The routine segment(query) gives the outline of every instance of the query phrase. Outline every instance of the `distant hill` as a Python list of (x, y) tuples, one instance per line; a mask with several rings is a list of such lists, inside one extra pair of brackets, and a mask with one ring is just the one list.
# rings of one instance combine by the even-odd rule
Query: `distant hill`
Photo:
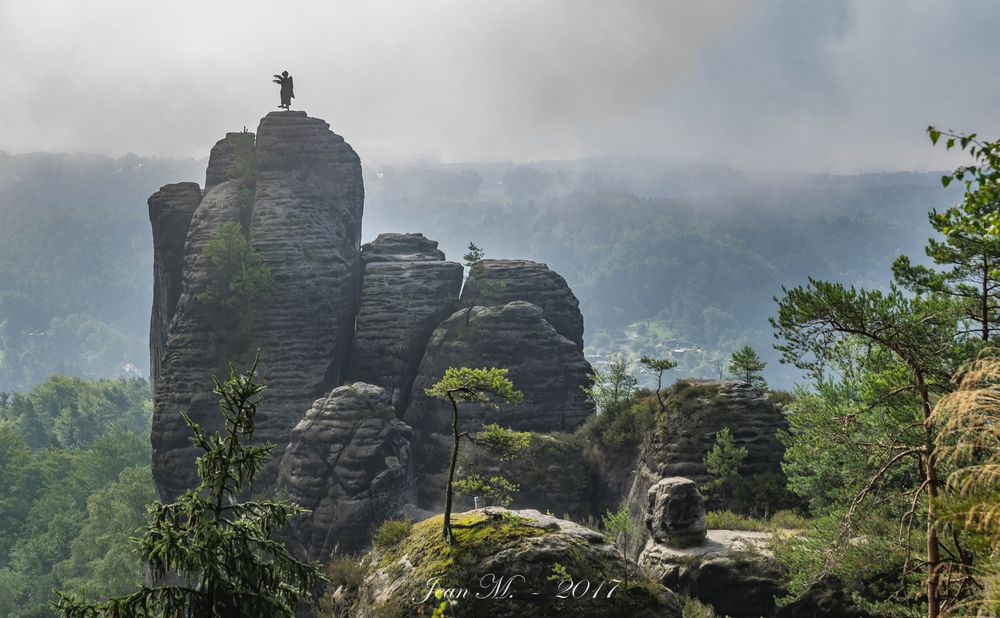
[(152, 294), (152, 245), (145, 198), (163, 184), (180, 179), (202, 180), (205, 164), (192, 159), (178, 160), (140, 158), (132, 154), (116, 159), (90, 155), (62, 154), (35, 154), (11, 156), (0, 152), (0, 365), (0, 390), (26, 390), (56, 372), (92, 377), (114, 376), (131, 372), (125, 368), (131, 363), (145, 377), (148, 365), (147, 335)]
[[(485, 248), (488, 257), (539, 259), (563, 275), (580, 298), (588, 353), (603, 356), (613, 352), (676, 354), (683, 364), (678, 374), (714, 376), (719, 359), (741, 343), (752, 343), (770, 364), (764, 374), (774, 386), (789, 386), (796, 373), (777, 365), (767, 319), (782, 285), (798, 284), (809, 275), (868, 286), (887, 285), (891, 261), (902, 252), (919, 259), (929, 231), (925, 213), (957, 202), (957, 192), (943, 190), (935, 173), (885, 173), (854, 176), (758, 174), (714, 166), (688, 166), (647, 159), (606, 158), (559, 162), (404, 166), (366, 165), (365, 241), (387, 231), (421, 231), (438, 242), (451, 259), (460, 259), (469, 240)], [(152, 249), (145, 199), (163, 184), (187, 179), (203, 183), (205, 161), (59, 154), (0, 155), (0, 390), (25, 390), (57, 371), (89, 377), (120, 375), (129, 363), (148, 375), (147, 335), (152, 281)]]

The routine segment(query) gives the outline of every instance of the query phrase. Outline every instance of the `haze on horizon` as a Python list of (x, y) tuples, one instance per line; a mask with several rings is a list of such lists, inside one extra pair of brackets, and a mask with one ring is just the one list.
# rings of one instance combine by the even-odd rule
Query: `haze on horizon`
[(523, 161), (604, 156), (648, 156), (678, 161), (726, 164), (750, 169), (825, 172), (940, 169), (955, 160), (929, 144), (923, 131), (928, 124), (1000, 136), (1000, 80), (994, 66), (1000, 47), (993, 30), (1000, 21), (1000, 4), (989, 0), (926, 0), (798, 2), (791, 0), (646, 1), (556, 0), (461, 0), (334, 2), (192, 1), (142, 3), (119, 0), (72, 1), (7, 0), (0, 8), (0, 103), (6, 114), (0, 129), (0, 149), (10, 153), (41, 151), (203, 157), (225, 131), (254, 130), (261, 115), (277, 109), (278, 91), (270, 76), (287, 68), (297, 81), (293, 107), (325, 119), (368, 161)]

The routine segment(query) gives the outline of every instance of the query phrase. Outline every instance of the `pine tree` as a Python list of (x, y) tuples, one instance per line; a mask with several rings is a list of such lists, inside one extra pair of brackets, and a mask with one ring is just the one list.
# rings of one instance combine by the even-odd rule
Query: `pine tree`
[(729, 372), (738, 379), (742, 380), (745, 384), (755, 386), (759, 388), (766, 388), (766, 384), (761, 374), (766, 365), (760, 358), (752, 347), (748, 345), (744, 345), (743, 347), (733, 353), (730, 359)]
[(441, 380), (424, 391), (428, 396), (449, 401), (452, 407), (452, 424), (453, 444), (448, 475), (443, 523), (443, 534), (446, 542), (453, 543), (452, 528), (450, 517), (452, 508), (455, 477), (461, 438), (465, 438), (503, 458), (509, 458), (526, 446), (527, 438), (522, 432), (514, 432), (496, 425), (486, 426), (478, 437), (459, 430), (459, 403), (474, 402), (487, 407), (496, 407), (495, 400), (515, 402), (523, 398), (523, 393), (514, 389), (512, 382), (506, 376), (509, 370), (494, 368), (471, 369), (466, 367), (458, 368), (451, 367), (447, 369)]
[[(981, 229), (966, 227), (955, 227), (953, 217), (933, 211), (928, 216), (933, 229), (944, 236), (943, 242), (930, 238), (924, 252), (943, 270), (937, 270), (921, 265), (912, 264), (907, 256), (901, 256), (893, 263), (893, 274), (900, 283), (917, 293), (940, 293), (957, 299), (967, 319), (975, 325), (974, 330), (984, 342), (1000, 327), (1000, 305), (995, 294), (1000, 286), (1000, 238)], [(988, 204), (986, 210), (1000, 210), (1000, 204)]]
[(657, 378), (656, 396), (659, 406), (660, 412), (664, 412), (666, 407), (661, 395), (663, 378), (664, 373), (677, 367), (677, 363), (670, 359), (662, 358), (654, 358), (643, 356), (639, 361), (647, 370), (656, 374)]

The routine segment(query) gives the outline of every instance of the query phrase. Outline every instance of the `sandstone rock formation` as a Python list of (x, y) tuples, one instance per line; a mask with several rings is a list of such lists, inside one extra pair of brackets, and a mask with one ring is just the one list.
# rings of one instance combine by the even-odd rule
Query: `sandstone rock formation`
[(780, 472), (784, 449), (776, 434), (788, 424), (780, 408), (770, 403), (762, 392), (743, 382), (707, 380), (685, 380), (677, 383), (668, 394), (668, 408), (666, 416), (656, 429), (654, 440), (642, 455), (644, 462), (656, 469), (660, 477), (671, 476), (683, 476), (702, 484), (712, 480), (705, 467), (704, 457), (714, 445), (716, 434), (726, 427), (730, 429), (736, 445), (747, 449), (747, 455), (739, 468), (742, 476)]
[[(582, 392), (591, 369), (582, 353), (583, 324), (577, 300), (562, 278), (542, 264), (521, 260), (486, 260), (459, 300), (464, 267), (447, 261), (435, 242), (419, 234), (383, 234), (363, 247), (359, 246), (364, 195), (359, 157), (323, 120), (288, 111), (267, 114), (255, 133), (229, 133), (212, 148), (203, 192), (193, 183), (166, 186), (150, 199), (156, 262), (150, 345), (154, 378), (153, 471), (159, 497), (168, 501), (196, 483), (194, 459), (200, 452), (190, 445), (181, 410), (210, 431), (222, 427), (212, 376), (227, 377), (229, 361), (244, 369), (261, 349), (257, 378), (269, 385), (253, 439), (277, 444), (273, 460), (259, 477), (255, 490), (272, 490), (279, 477), (299, 501), (316, 511), (307, 527), (299, 530), (302, 554), (322, 558), (335, 543), (346, 549), (366, 542), (372, 523), (394, 510), (436, 509), (442, 497), (438, 475), (451, 446), (444, 444), (451, 416), (446, 404), (423, 394), (450, 366), (505, 367), (525, 399), (498, 412), (470, 406), (461, 416), (466, 431), (493, 421), (524, 431), (572, 431), (593, 411)], [(252, 303), (226, 304), (219, 300), (234, 280), (206, 255), (205, 248), (227, 222), (236, 224), (272, 280), (269, 290)], [(592, 506), (588, 486), (560, 492), (557, 481), (539, 479), (522, 495), (583, 514)], [(555, 477), (562, 447), (539, 450), (525, 471)], [(389, 406), (413, 428), (387, 417)], [(415, 482), (422, 488), (418, 501), (409, 496)], [(325, 395), (346, 381), (357, 383)]]
[[(645, 513), (648, 491), (662, 478), (676, 476), (688, 478), (702, 484), (712, 480), (704, 465), (704, 458), (714, 445), (716, 433), (729, 426), (736, 446), (748, 449), (739, 471), (742, 476), (763, 475), (780, 475), (784, 448), (777, 436), (778, 430), (787, 426), (787, 421), (779, 407), (770, 403), (764, 395), (756, 389), (740, 382), (708, 380), (682, 380), (673, 386), (666, 394), (667, 410), (644, 445), (636, 463), (631, 485), (625, 498), (633, 519), (643, 532), (641, 542), (645, 541), (646, 532), (641, 526)], [(728, 505), (718, 505), (711, 508), (729, 508)]]
[(427, 239), (421, 234), (380, 234), (376, 240), (363, 246), (361, 256), (364, 267), (355, 334), (350, 359), (350, 379), (376, 384), (386, 389), (398, 414), (403, 414), (427, 342), (436, 327), (455, 310), (462, 281), (463, 268), (460, 264), (444, 261), (445, 256), (437, 247), (438, 242)]
[(645, 525), (653, 540), (677, 548), (687, 547), (703, 543), (707, 532), (705, 516), (704, 500), (694, 481), (681, 477), (670, 477), (659, 480), (648, 492), (647, 509), (645, 520)]
[(427, 238), (422, 233), (384, 233), (378, 235), (375, 240), (362, 246), (362, 262), (366, 265), (372, 262), (404, 262), (427, 261), (444, 261), (446, 257), (443, 251), (438, 249), (438, 242)]
[(150, 330), (150, 357), (151, 385), (154, 390), (160, 373), (160, 366), (165, 349), (168, 328), (176, 309), (183, 285), (184, 244), (194, 213), (202, 198), (201, 188), (195, 183), (187, 182), (166, 185), (149, 198), (148, 205), (153, 237), (154, 283)]
[[(211, 430), (219, 426), (216, 396), (212, 394), (212, 374), (225, 378), (227, 360), (245, 364), (257, 347), (264, 349), (260, 375), (271, 386), (267, 403), (260, 413), (255, 438), (278, 444), (277, 462), (294, 426), (312, 402), (342, 380), (354, 324), (360, 272), (360, 227), (364, 198), (360, 162), (354, 151), (321, 120), (307, 117), (304, 112), (277, 112), (262, 118), (252, 150), (245, 147), (255, 139), (253, 134), (230, 134), (213, 149), (207, 176), (208, 189), (194, 212), (185, 240), (180, 296), (169, 327), (159, 320), (150, 332), (167, 331), (154, 397), (155, 408), (152, 433), (154, 478), (160, 496), (168, 500), (193, 484), (195, 451), (188, 442), (189, 433), (180, 416), (182, 409)], [(197, 297), (218, 281), (203, 249), (220, 225), (227, 222), (241, 222), (252, 245), (273, 275), (273, 292), (252, 311), (252, 319), (232, 315), (228, 309)], [(276, 462), (261, 477), (263, 487), (274, 481)], [(151, 352), (158, 345), (151, 338)]]
[(362, 382), (336, 388), (326, 397), (316, 401), (291, 433), (291, 441), (282, 458), (278, 484), (287, 489), (291, 500), (313, 511), (308, 519), (295, 525), (300, 554), (311, 560), (327, 560), (334, 547), (346, 552), (356, 551), (366, 544), (371, 528), (400, 510), (408, 496), (408, 473), (411, 429), (397, 418), (384, 390)]
[(246, 171), (240, 168), (241, 159), (254, 150), (255, 134), (251, 133), (244, 133), (230, 132), (212, 148), (206, 172), (205, 192), (209, 191), (212, 187), (232, 179)]
[[(437, 382), (449, 366), (510, 368), (508, 376), (516, 388), (524, 393), (523, 401), (516, 404), (504, 404), (497, 410), (470, 404), (463, 406), (460, 417), (461, 431), (474, 431), (486, 423), (496, 422), (516, 430), (549, 431), (567, 431), (578, 427), (593, 410), (581, 389), (587, 383), (591, 367), (575, 344), (555, 331), (545, 318), (541, 308), (526, 302), (516, 301), (497, 307), (474, 307), (457, 311), (436, 329), (429, 342), (414, 383), (412, 399), (403, 419), (416, 430), (415, 451), (417, 471), (421, 479), (420, 506), (435, 508), (440, 501), (439, 486), (434, 477), (441, 473), (450, 449), (451, 414), (448, 402), (430, 398), (423, 391)], [(433, 494), (425, 490), (434, 487)]]
[(525, 396), (521, 403), (503, 405), (499, 411), (479, 406), (465, 406), (460, 421), (461, 430), (475, 430), (484, 423), (499, 422), (514, 429), (540, 431), (566, 431), (576, 429), (593, 410), (580, 388), (588, 383), (590, 365), (572, 342), (562, 336), (547, 322), (541, 309), (527, 302), (516, 301), (497, 307), (474, 307), (457, 311), (436, 329), (428, 343), (415, 383), (413, 400), (408, 408), (405, 420), (420, 431), (450, 432), (450, 409), (447, 403), (424, 395), (423, 390), (436, 382), (449, 366), (487, 367), (494, 366), (510, 369), (508, 377)]
[[(360, 562), (365, 576), (359, 586), (345, 585), (329, 591), (328, 600), (341, 615), (363, 618), (379, 616), (428, 614), (441, 602), (432, 594), (427, 602), (421, 602), (428, 594), (428, 580), (434, 577), (439, 588), (469, 590), (451, 611), (462, 617), (510, 618), (528, 616), (573, 616), (582, 618), (614, 616), (637, 618), (680, 618), (680, 605), (671, 591), (649, 580), (632, 562), (624, 560), (602, 535), (582, 526), (531, 510), (490, 509), (454, 514), (454, 522), (466, 527), (455, 528), (455, 546), (443, 543), (440, 515), (414, 525), (409, 534), (394, 546), (371, 552)], [(561, 583), (553, 568), (556, 563), (561, 564), (573, 582)], [(496, 580), (489, 576), (502, 577), (499, 595), (489, 596)], [(559, 599), (560, 592), (575, 586), (577, 595)], [(622, 581), (610, 596), (613, 580)]]
[(498, 306), (515, 301), (529, 302), (541, 308), (547, 321), (563, 336), (571, 340), (582, 350), (584, 326), (578, 300), (563, 278), (545, 264), (527, 260), (509, 260), (489, 259), (482, 261), (482, 271), (478, 274), (470, 274), (462, 293), (462, 301), (467, 306)]
[[(214, 278), (213, 268), (202, 250), (220, 224), (239, 220), (241, 211), (236, 184), (230, 181), (216, 186), (205, 195), (195, 212), (188, 230), (185, 246), (181, 293), (173, 317), (166, 328), (167, 335), (154, 394), (154, 410), (151, 434), (153, 453), (153, 474), (159, 497), (167, 501), (194, 485), (196, 480), (194, 459), (201, 452), (189, 443), (190, 431), (179, 414), (186, 410), (193, 419), (214, 430), (221, 425), (217, 398), (213, 393), (212, 375), (227, 377), (224, 372), (227, 360), (237, 360), (226, 312), (200, 301), (198, 295), (208, 290)], [(151, 333), (162, 327), (151, 328)]]
[(767, 551), (769, 533), (721, 530), (710, 530), (704, 543), (684, 548), (674, 548), (650, 538), (638, 562), (660, 583), (677, 593), (692, 597), (712, 606), (717, 615), (735, 618), (756, 618), (774, 616), (776, 605), (775, 598), (786, 593), (783, 585), (784, 575), (781, 568)]
[(273, 291), (254, 312), (252, 349), (263, 349), (262, 374), (270, 385), (266, 412), (258, 420), (257, 432), (260, 438), (283, 446), (305, 410), (317, 399), (343, 380), (354, 327), (360, 277), (360, 239), (364, 194), (360, 161), (353, 149), (322, 120), (305, 116), (305, 112), (272, 112), (263, 119), (258, 129), (256, 147), (257, 172), (252, 214), (249, 219), (249, 240), (273, 274)]

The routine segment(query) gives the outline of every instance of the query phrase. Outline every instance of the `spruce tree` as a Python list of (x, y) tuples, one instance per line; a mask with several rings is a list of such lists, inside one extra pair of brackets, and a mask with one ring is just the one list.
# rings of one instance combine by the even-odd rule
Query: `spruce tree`
[(308, 512), (294, 503), (271, 500), (241, 502), (274, 449), (274, 444), (244, 445), (253, 435), (265, 385), (254, 380), (260, 355), (243, 375), (230, 365), (230, 378), (223, 383), (214, 380), (225, 422), (224, 433), (207, 431), (184, 414), (184, 419), (193, 434), (191, 441), (205, 452), (196, 459), (201, 483), (171, 504), (155, 503), (149, 507), (150, 521), (139, 542), (139, 554), (155, 585), (145, 585), (132, 594), (94, 603), (79, 596), (62, 593), (53, 607), (66, 618), (163, 616), (248, 617), (294, 616), (297, 603), (310, 594), (321, 576), (318, 566), (296, 560), (273, 535), (293, 518)]

